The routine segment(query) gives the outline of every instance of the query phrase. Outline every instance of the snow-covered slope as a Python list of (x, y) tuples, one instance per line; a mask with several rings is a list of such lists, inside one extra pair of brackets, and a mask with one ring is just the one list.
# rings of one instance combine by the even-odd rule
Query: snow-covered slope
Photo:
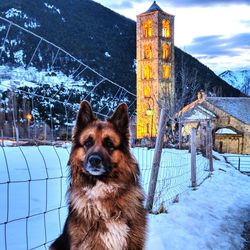
[(233, 71), (227, 70), (219, 75), (221, 78), (234, 87), (240, 90), (244, 93), (248, 95), (250, 95), (250, 70)]
[[(17, 120), (18, 122), (22, 122), (27, 112), (31, 112), (36, 121), (49, 121), (52, 114), (53, 118), (53, 123), (56, 129), (57, 129), (66, 124), (72, 124), (75, 119), (79, 106), (80, 101), (84, 99), (90, 101), (95, 112), (102, 117), (115, 109), (120, 102), (131, 103), (126, 92), (118, 86), (113, 86), (110, 82), (103, 80), (85, 77), (75, 76), (74, 72), (67, 75), (59, 70), (38, 70), (34, 67), (27, 67), (29, 68), (20, 67), (0, 66), (0, 107), (1, 105), (0, 113), (3, 112), (7, 113), (11, 112), (12, 102), (11, 93), (15, 92), (15, 106), (18, 111)], [(24, 103), (27, 103), (26, 109), (24, 107)], [(53, 113), (51, 110), (53, 107)]]

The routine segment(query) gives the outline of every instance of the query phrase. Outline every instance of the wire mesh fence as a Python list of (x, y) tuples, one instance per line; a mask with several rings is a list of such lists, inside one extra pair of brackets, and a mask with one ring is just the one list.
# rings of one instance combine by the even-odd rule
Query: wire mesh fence
[[(0, 147), (0, 185), (1, 199), (0, 222), (0, 249), (12, 250), (23, 249), (47, 249), (51, 243), (62, 231), (64, 222), (67, 215), (67, 199), (66, 194), (68, 183), (68, 169), (67, 164), (70, 148), (70, 143), (59, 147), (51, 146), (26, 146)], [(187, 150), (167, 149), (163, 149), (160, 168), (154, 202), (154, 212), (165, 212), (170, 203), (178, 201), (179, 195), (186, 191), (190, 190), (191, 184), (191, 171), (190, 152)], [(132, 148), (132, 152), (139, 163), (141, 174), (141, 183), (146, 194), (147, 194), (152, 164), (154, 149), (140, 148)], [(198, 182), (202, 182), (208, 175), (207, 167), (208, 159), (199, 154), (197, 158)]]
[[(85, 99), (91, 102), (96, 114), (99, 118), (106, 118), (110, 116), (119, 103), (123, 102), (127, 103), (131, 114), (135, 112), (135, 94), (99, 73), (94, 69), (72, 55), (63, 49), (31, 31), (24, 28), (14, 23), (7, 19), (0, 17), (0, 77), (1, 81), (0, 90), (0, 136), (3, 138), (14, 138), (17, 142), (21, 139), (41, 141), (48, 142), (46, 141), (64, 140), (70, 138), (73, 125), (80, 102)], [(30, 46), (21, 47), (22, 42)]]
[[(61, 233), (65, 219), (67, 215), (66, 194), (68, 183), (67, 163), (71, 144), (66, 143), (70, 137), (72, 129), (80, 101), (84, 99), (90, 100), (96, 115), (100, 118), (106, 118), (111, 115), (115, 107), (121, 102), (128, 103), (130, 114), (134, 115), (136, 98), (134, 94), (103, 76), (90, 67), (74, 57), (61, 48), (28, 30), (0, 16), (0, 76), (1, 80), (0, 91), (0, 136), (1, 140), (0, 155), (0, 191), (1, 195), (0, 210), (0, 249), (10, 250), (25, 249), (47, 249), (51, 242)], [(175, 122), (172, 135), (166, 128), (166, 135), (165, 146), (172, 147), (163, 149), (154, 199), (153, 212), (165, 211), (169, 204), (178, 200), (179, 195), (191, 188), (191, 154), (189, 150), (190, 140), (188, 133), (181, 133), (181, 129)], [(132, 150), (139, 164), (141, 172), (141, 182), (146, 195), (148, 192), (154, 152), (153, 148), (142, 148), (134, 147)], [(201, 184), (209, 174), (208, 167), (208, 158), (199, 152), (196, 158), (197, 185)], [(19, 44), (14, 42), (17, 37), (30, 43), (28, 57), (24, 57)], [(150, 138), (150, 147), (154, 145), (154, 138)], [(178, 151), (177, 147), (183, 149)]]
[(227, 161), (233, 166), (241, 172), (250, 175), (250, 156), (248, 155), (226, 154), (224, 155)]
[(46, 249), (49, 244), (61, 231), (67, 214), (67, 210), (65, 196), (67, 185), (67, 170), (66, 165), (68, 158), (69, 152), (67, 148), (47, 146), (41, 147), (1, 147), (0, 152), (1, 165), (0, 172), (1, 207), (0, 214), (0, 232), (1, 238), (0, 245), (0, 249)]

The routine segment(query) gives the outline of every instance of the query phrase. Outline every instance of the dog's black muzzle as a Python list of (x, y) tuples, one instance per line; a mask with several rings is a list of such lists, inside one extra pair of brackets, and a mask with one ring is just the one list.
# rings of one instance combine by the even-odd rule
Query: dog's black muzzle
[(84, 164), (84, 166), (87, 172), (91, 175), (95, 176), (99, 176), (107, 174), (110, 170), (112, 168), (108, 167), (107, 161), (105, 161), (103, 156), (99, 153), (91, 153), (87, 158)]
[(100, 168), (102, 165), (103, 160), (101, 156), (97, 154), (92, 154), (94, 155), (90, 155), (88, 158), (88, 164), (92, 165), (91, 166), (91, 167), (96, 168)]

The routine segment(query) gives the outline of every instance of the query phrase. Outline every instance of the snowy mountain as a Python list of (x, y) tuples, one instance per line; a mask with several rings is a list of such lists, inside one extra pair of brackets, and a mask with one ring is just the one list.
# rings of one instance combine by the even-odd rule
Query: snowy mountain
[(250, 70), (233, 71), (227, 70), (219, 75), (222, 79), (234, 87), (238, 89), (242, 92), (248, 95), (250, 95)]
[[(136, 23), (91, 0), (64, 0), (60, 1), (54, 0), (38, 0), (34, 1), (26, 0), (19, 1), (15, 0), (0, 1), (0, 16), (8, 19), (54, 43), (103, 75), (134, 93), (136, 90), (136, 73), (135, 69), (136, 45)], [(190, 78), (186, 82), (189, 93), (186, 94), (184, 103), (190, 103), (194, 90), (188, 84), (192, 85), (191, 79), (195, 79), (197, 83), (196, 91), (204, 89), (217, 95), (230, 96), (237, 96), (241, 95), (240, 91), (232, 87), (216, 75), (208, 68), (190, 55), (175, 47), (175, 64), (176, 70), (175, 79), (177, 96), (181, 96), (182, 82), (184, 78)], [(47, 69), (52, 62), (57, 53), (57, 49), (34, 37), (30, 34), (25, 34), (16, 27), (11, 26), (5, 45), (5, 49), (2, 53), (0, 63), (17, 64), (21, 66), (28, 64), (39, 69)], [(54, 67), (61, 68), (67, 72), (76, 70), (78, 65), (64, 58), (60, 51), (57, 56), (60, 60), (55, 62)], [(8, 23), (0, 20), (0, 44), (3, 44), (6, 35), (9, 27)], [(35, 58), (32, 54), (36, 51)], [(183, 71), (188, 72), (183, 76)]]
[[(81, 60), (86, 64), (93, 68), (106, 77), (133, 91), (135, 84), (135, 70), (134, 66), (135, 52), (135, 22), (124, 17), (93, 1), (89, 0), (80, 1), (78, 0), (61, 1), (53, 0), (38, 0), (34, 1), (24, 0), (20, 1), (12, 0), (7, 1), (0, 1), (0, 16), (10, 20), (50, 41)], [(12, 26), (9, 33), (5, 47), (9, 48), (2, 55), (1, 61), (5, 63), (10, 61), (21, 64), (23, 63), (27, 64), (31, 58), (34, 51), (39, 43), (39, 40), (23, 32)], [(42, 40), (37, 51), (37, 55), (41, 55), (35, 60), (44, 66), (54, 57), (52, 53), (45, 56), (44, 51), (50, 49)], [(0, 20), (0, 44), (3, 42), (1, 38), (4, 38), (8, 29), (8, 24)], [(57, 50), (54, 49), (53, 53), (56, 54)], [(64, 65), (68, 68), (72, 65)]]

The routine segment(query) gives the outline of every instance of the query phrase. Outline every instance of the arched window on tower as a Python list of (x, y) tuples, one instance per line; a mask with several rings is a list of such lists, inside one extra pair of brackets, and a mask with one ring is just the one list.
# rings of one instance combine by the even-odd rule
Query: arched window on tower
[(152, 37), (152, 20), (146, 20), (148, 21), (144, 22), (143, 27), (143, 35), (145, 38)]
[(163, 67), (163, 78), (165, 79), (169, 79), (170, 75), (170, 65), (168, 64), (164, 64)]
[(144, 88), (144, 97), (149, 98), (152, 94), (152, 90), (150, 86), (148, 85), (147, 84)]
[(163, 43), (162, 48), (162, 59), (166, 60), (169, 59), (170, 55), (170, 47), (167, 43)]
[(169, 20), (165, 20), (165, 18), (162, 22), (162, 36), (168, 38), (170, 38), (170, 22)]
[(152, 65), (148, 64), (146, 64), (145, 66), (144, 64), (143, 71), (143, 79), (150, 80), (148, 79), (152, 79), (153, 73), (152, 69)]
[(152, 59), (152, 44), (147, 44), (145, 45), (144, 46), (144, 59)]

